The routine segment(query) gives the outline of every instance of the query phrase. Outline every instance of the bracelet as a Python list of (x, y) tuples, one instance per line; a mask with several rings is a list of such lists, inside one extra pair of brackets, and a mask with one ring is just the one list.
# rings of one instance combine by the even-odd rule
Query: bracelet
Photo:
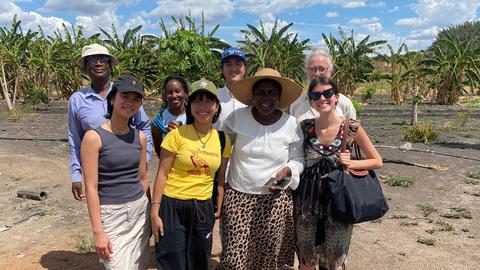
[(161, 204), (161, 202), (151, 202), (152, 206), (154, 204)]

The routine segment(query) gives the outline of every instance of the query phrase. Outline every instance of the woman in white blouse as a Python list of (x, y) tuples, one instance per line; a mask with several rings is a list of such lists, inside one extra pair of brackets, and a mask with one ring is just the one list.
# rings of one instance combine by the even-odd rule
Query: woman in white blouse
[[(225, 192), (222, 212), (223, 232), (223, 250), (221, 259), (217, 269), (277, 269), (285, 265), (293, 266), (294, 258), (294, 235), (293, 204), (291, 190), (299, 185), (299, 176), (303, 169), (303, 136), (295, 118), (279, 110), (291, 104), (302, 92), (301, 86), (286, 78), (282, 78), (276, 70), (266, 68), (259, 71), (254, 76), (241, 80), (233, 86), (232, 93), (235, 98), (248, 106), (234, 111), (224, 122), (225, 132), (231, 134), (234, 141), (234, 147), (230, 161), (230, 171), (228, 177), (228, 187)], [(279, 183), (283, 180), (290, 181), (288, 186), (265, 185), (269, 182)]]

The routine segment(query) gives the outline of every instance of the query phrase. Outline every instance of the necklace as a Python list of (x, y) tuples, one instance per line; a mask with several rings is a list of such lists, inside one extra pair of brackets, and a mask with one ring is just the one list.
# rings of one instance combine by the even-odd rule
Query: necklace
[(195, 128), (195, 127), (192, 126), (194, 130), (202, 145), (200, 146), (204, 149), (206, 148), (206, 144), (209, 140), (211, 137), (212, 133), (212, 129), (210, 129), (208, 138), (207, 139), (204, 143), (201, 138), (199, 133), (198, 132)]
[(130, 131), (130, 129), (127, 130), (129, 131), (123, 131), (123, 132), (115, 130), (111, 125), (111, 124), (110, 120), (107, 120), (107, 124), (112, 131), (115, 135), (125, 135), (129, 133)]

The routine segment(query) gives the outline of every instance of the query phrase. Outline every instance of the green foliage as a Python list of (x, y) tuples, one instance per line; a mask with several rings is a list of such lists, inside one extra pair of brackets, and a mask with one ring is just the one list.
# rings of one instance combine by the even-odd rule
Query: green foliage
[(414, 226), (418, 225), (418, 221), (412, 220), (403, 220), (400, 222), (400, 226)]
[(422, 213), (424, 217), (428, 217), (431, 213), (436, 212), (437, 212), (437, 209), (430, 204), (429, 203), (425, 203), (423, 204), (417, 204), (417, 206), (420, 210)]
[(368, 87), (362, 90), (361, 96), (362, 102), (366, 102), (368, 100), (372, 98), (376, 91), (376, 89), (372, 87)]
[(473, 106), (468, 108), (464, 111), (458, 112), (456, 115), (456, 122), (455, 120), (456, 125), (460, 128), (463, 128), (470, 118), (472, 113), (474, 110)]
[(372, 54), (376, 54), (376, 50), (387, 42), (383, 40), (374, 41), (370, 41), (370, 35), (367, 36), (358, 42), (356, 42), (353, 29), (348, 36), (347, 36), (343, 29), (339, 27), (339, 34), (340, 38), (336, 38), (331, 34), (328, 36), (322, 33), (323, 40), (327, 45), (332, 56), (335, 68), (333, 76), (337, 82), (340, 90), (348, 95), (352, 95), (355, 89), (357, 84), (368, 80), (374, 69), (371, 56)]
[(480, 35), (480, 21), (468, 21), (461, 24), (455, 25), (451, 25), (439, 31), (437, 35), (436, 40), (432, 45), (432, 47), (437, 45), (437, 40), (445, 38), (448, 38), (448, 36), (455, 36), (460, 42), (461, 46), (466, 46), (469, 42), (474, 41), (474, 48), (479, 51), (480, 47), (480, 41), (478, 38)]
[(410, 177), (394, 175), (389, 177), (386, 182), (389, 186), (393, 186), (408, 187), (412, 186), (414, 183), (413, 179), (409, 178)]
[(363, 111), (364, 107), (364, 105), (358, 102), (354, 99), (352, 98), (351, 100), (354, 107), (356, 111), (357, 117), (357, 118), (361, 118), (360, 117)]
[(417, 242), (425, 245), (434, 246), (436, 242), (436, 240), (432, 238), (418, 237), (417, 240)]
[(480, 98), (473, 98), (475, 99), (471, 99), (466, 102), (468, 104), (471, 106), (478, 107), (480, 107)]
[(440, 231), (448, 231), (446, 232), (452, 231), (454, 230), (454, 226), (446, 222), (440, 220), (436, 222), (437, 227), (438, 226), (437, 230)]
[(452, 207), (447, 212), (440, 214), (441, 217), (453, 219), (461, 219), (459, 218), (471, 219), (473, 218), (471, 213), (467, 209), (458, 207)]
[(425, 123), (419, 123), (419, 124), (412, 127), (407, 128), (404, 137), (405, 140), (412, 143), (416, 143), (420, 142), (426, 144), (434, 142), (438, 140), (439, 136), (439, 132), (435, 129), (429, 124)]
[(465, 93), (467, 85), (471, 89), (477, 89), (480, 83), (480, 70), (478, 67), (480, 63), (480, 58), (474, 43), (477, 38), (463, 42), (456, 36), (445, 32), (445, 36), (436, 40), (434, 44), (427, 53), (427, 58), (422, 61), (423, 68), (422, 72), (430, 77), (429, 83), (431, 87), (437, 90), (437, 94), (436, 99), (439, 104), (454, 104), (458, 102), (459, 96)]
[(40, 103), (49, 104), (49, 98), (45, 90), (43, 89), (27, 89), (25, 93), (24, 94), (24, 103), (33, 106), (40, 104)]
[(90, 252), (94, 251), (94, 243), (92, 238), (91, 237), (77, 234), (73, 236), (76, 242), (75, 245), (75, 249), (79, 252), (83, 253)]
[(468, 171), (466, 174), (467, 177), (480, 180), (480, 170), (476, 170), (472, 171)]
[(304, 52), (307, 48), (308, 39), (304, 40), (299, 40), (298, 33), (295, 34), (290, 31), (293, 24), (292, 22), (280, 28), (276, 20), (269, 36), (262, 21), (261, 20), (259, 29), (252, 25), (247, 24), (247, 30), (241, 30), (244, 39), (238, 41), (242, 48), (248, 54), (248, 64), (251, 76), (258, 70), (264, 68), (272, 68), (277, 70), (283, 75), (296, 81), (297, 83), (302, 84), (305, 79), (305, 61)]

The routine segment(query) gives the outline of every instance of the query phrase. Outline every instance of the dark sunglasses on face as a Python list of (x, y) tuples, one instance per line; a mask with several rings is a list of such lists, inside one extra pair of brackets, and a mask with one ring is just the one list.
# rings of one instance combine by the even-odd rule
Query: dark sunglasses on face
[(87, 57), (86, 56), (85, 62), (89, 64), (93, 64), (99, 61), (102, 63), (108, 63), (110, 59), (110, 57), (106, 55), (92, 55)]
[(319, 100), (322, 95), (327, 99), (333, 96), (334, 92), (334, 88), (330, 88), (322, 92), (312, 92), (308, 93), (308, 98), (311, 100), (315, 100), (313, 101)]

